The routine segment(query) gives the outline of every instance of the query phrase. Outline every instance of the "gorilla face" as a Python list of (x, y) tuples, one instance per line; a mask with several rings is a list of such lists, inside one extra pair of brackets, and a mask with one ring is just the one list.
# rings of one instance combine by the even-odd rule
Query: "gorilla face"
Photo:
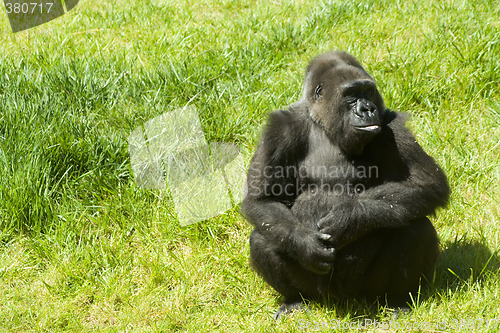
[(358, 131), (370, 132), (375, 134), (380, 132), (382, 123), (380, 116), (379, 108), (372, 101), (377, 93), (376, 87), (374, 82), (369, 80), (364, 80), (362, 81), (355, 81), (342, 86), (342, 91), (343, 99), (349, 114), (349, 125)]
[(345, 60), (328, 53), (313, 60), (307, 71), (304, 89), (304, 96), (309, 106), (309, 110), (312, 118), (325, 129), (332, 141), (338, 144), (348, 155), (359, 155), (363, 150), (364, 146), (382, 130), (385, 107), (383, 101), (372, 78), (359, 64), (355, 59), (349, 59), (350, 55), (344, 55)]

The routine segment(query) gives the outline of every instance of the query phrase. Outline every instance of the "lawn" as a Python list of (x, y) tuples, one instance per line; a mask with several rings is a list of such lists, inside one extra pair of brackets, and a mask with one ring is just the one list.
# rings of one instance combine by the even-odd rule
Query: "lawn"
[[(82, 0), (72, 11), (51, 22), (13, 34), (5, 11), (0, 7), (0, 311), (1, 330), (13, 332), (93, 332), (191, 332), (348, 331), (363, 327), (371, 331), (498, 331), (500, 327), (500, 187), (500, 5), (498, 1), (390, 1), (216, 1), (158, 0), (133, 2)], [(303, 74), (308, 61), (317, 54), (334, 49), (346, 50), (358, 57), (377, 82), (388, 107), (412, 115), (408, 124), (425, 150), (445, 169), (453, 192), (448, 206), (430, 218), (439, 233), (442, 251), (431, 286), (412, 301), (412, 313), (394, 320), (390, 308), (358, 302), (324, 305), (312, 303), (308, 312), (295, 313), (276, 323), (271, 317), (281, 302), (279, 295), (250, 268), (248, 237), (252, 229), (239, 212), (238, 204), (223, 214), (186, 226), (180, 226), (169, 189), (141, 189), (134, 180), (127, 142), (132, 131), (154, 117), (187, 106), (196, 108), (207, 143), (225, 142), (239, 146), (246, 162), (252, 155), (268, 113), (300, 99)]]

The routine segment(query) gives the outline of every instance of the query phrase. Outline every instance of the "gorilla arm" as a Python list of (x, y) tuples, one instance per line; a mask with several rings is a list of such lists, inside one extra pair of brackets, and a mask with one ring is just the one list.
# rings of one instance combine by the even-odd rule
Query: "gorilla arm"
[(324, 242), (330, 239), (330, 235), (318, 232), (303, 224), (293, 215), (287, 204), (292, 204), (297, 196), (296, 179), (297, 163), (307, 154), (307, 143), (309, 131), (309, 126), (307, 120), (294, 112), (286, 111), (276, 111), (271, 114), (268, 127), (249, 167), (247, 182), (247, 192), (241, 207), (242, 211), (248, 220), (255, 226), (255, 230), (267, 239), (270, 248), (274, 247), (280, 252), (298, 260), (303, 267), (318, 274), (326, 273), (331, 269), (335, 254), (333, 248), (327, 248)]
[[(450, 189), (445, 175), (433, 158), (426, 154), (416, 141), (413, 135), (405, 126), (403, 118), (399, 114), (388, 126), (394, 137), (398, 155), (407, 168), (407, 173), (400, 181), (394, 180), (388, 180), (377, 186), (369, 188), (358, 196), (334, 206), (328, 214), (318, 222), (320, 232), (329, 234), (333, 237), (329, 240), (335, 248), (342, 248), (370, 231), (385, 228), (396, 228), (408, 225), (413, 221), (433, 213), (437, 207), (446, 205), (450, 193)], [(388, 163), (386, 167), (391, 167)]]

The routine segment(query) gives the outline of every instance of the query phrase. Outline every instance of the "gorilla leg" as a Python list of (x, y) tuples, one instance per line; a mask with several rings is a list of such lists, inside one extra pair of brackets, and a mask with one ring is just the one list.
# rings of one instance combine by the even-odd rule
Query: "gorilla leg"
[(408, 294), (417, 292), (421, 282), (431, 279), (439, 253), (437, 233), (427, 217), (413, 222), (409, 227), (394, 229), (382, 229), (365, 236), (339, 251), (331, 274), (319, 275), (305, 269), (288, 254), (278, 251), (277, 246), (268, 240), (255, 229), (250, 236), (251, 249), (250, 258), (252, 266), (263, 278), (268, 283), (286, 299), (275, 315), (276, 320), (282, 314), (299, 308), (302, 298), (320, 299), (328, 295), (341, 299), (362, 297), (371, 300), (387, 295), (388, 306), (405, 307), (410, 298)]
[(426, 217), (413, 222), (408, 228), (385, 230), (384, 244), (367, 271), (364, 287), (361, 293), (369, 298), (381, 295), (387, 295), (388, 305), (396, 307), (405, 306), (410, 299), (409, 293), (417, 293), (420, 284), (431, 280), (439, 253), (437, 233), (430, 221)]
[(285, 253), (280, 253), (275, 245), (254, 229), (250, 237), (250, 261), (252, 266), (263, 278), (270, 285), (284, 297), (286, 302), (293, 301), (299, 301), (304, 297), (310, 297), (315, 296), (318, 292), (316, 286), (317, 275), (301, 267), (297, 261), (292, 259)]
[(363, 288), (366, 279), (367, 273), (372, 266), (372, 264), (385, 242), (385, 230), (380, 230), (371, 233), (363, 237), (338, 251), (334, 266), (334, 270), (332, 278), (330, 282), (330, 287), (329, 294), (340, 299), (346, 299), (365, 296)]

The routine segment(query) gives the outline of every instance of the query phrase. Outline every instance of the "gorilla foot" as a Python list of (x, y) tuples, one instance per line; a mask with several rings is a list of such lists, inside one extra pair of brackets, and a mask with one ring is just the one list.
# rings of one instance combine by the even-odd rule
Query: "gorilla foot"
[(279, 308), (275, 314), (274, 313), (273, 318), (277, 321), (279, 320), (282, 315), (286, 315), (293, 312), (294, 311), (303, 311), (307, 310), (307, 307), (300, 301), (287, 302), (285, 301)]

